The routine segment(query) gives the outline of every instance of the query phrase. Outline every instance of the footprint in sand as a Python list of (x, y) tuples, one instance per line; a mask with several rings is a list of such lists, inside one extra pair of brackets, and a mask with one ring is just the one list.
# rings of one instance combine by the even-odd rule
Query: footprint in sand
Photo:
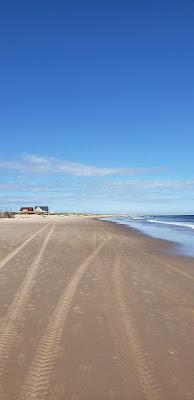
[(84, 365), (80, 365), (80, 370), (85, 371), (90, 371), (92, 368), (92, 366), (88, 364)]
[(73, 332), (76, 332), (81, 329), (83, 325), (80, 323), (76, 323), (78, 324), (74, 324), (72, 331), (73, 329)]
[(8, 395), (7, 394), (6, 390), (4, 389), (3, 385), (0, 384), (0, 399), (6, 400)]
[(83, 310), (82, 312), (79, 306), (75, 306), (73, 309), (75, 313), (79, 314), (83, 314)]
[(26, 356), (24, 352), (20, 353), (17, 357), (17, 362), (18, 366), (22, 366), (25, 362), (26, 360)]
[(108, 390), (109, 397), (110, 396), (112, 398), (116, 398), (117, 396), (117, 394), (115, 390), (111, 388)]

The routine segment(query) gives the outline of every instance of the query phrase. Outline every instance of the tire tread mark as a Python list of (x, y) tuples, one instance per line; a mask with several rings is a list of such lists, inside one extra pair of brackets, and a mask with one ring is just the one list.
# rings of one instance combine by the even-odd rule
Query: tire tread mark
[[(102, 265), (101, 269), (97, 268), (96, 273), (100, 283), (100, 288), (104, 301), (104, 308), (106, 313), (110, 334), (112, 338), (116, 351), (119, 355), (118, 361), (121, 373), (121, 377), (123, 390), (123, 398), (127, 399), (130, 395), (132, 387), (131, 386), (132, 379), (131, 372), (129, 368), (129, 364), (131, 364), (131, 351), (129, 351), (128, 339), (127, 338), (123, 326), (120, 309), (115, 293), (112, 293), (112, 287), (111, 283), (107, 278), (105, 271)], [(139, 392), (139, 383), (135, 376), (133, 380), (133, 392)]]
[(115, 267), (113, 273), (113, 283), (116, 296), (118, 300), (119, 305), (125, 333), (128, 340), (129, 346), (133, 359), (138, 379), (143, 392), (145, 396), (146, 400), (159, 400), (163, 397), (160, 389), (155, 379), (151, 370), (146, 361), (143, 348), (138, 336), (136, 325), (133, 315), (131, 311), (125, 301), (123, 294), (123, 287), (121, 279), (120, 270), (120, 258), (118, 255), (116, 256)]
[(16, 294), (12, 303), (9, 307), (8, 311), (0, 326), (0, 375), (1, 375), (6, 363), (10, 350), (15, 339), (17, 334), (17, 329), (22, 319), (25, 308), (31, 293), (32, 288), (34, 285), (35, 281), (42, 257), (52, 234), (54, 229), (54, 224), (46, 237), (34, 261), (31, 265), (29, 269), (25, 278)]
[[(170, 269), (176, 272), (194, 282), (194, 276), (185, 271), (184, 271), (169, 263), (165, 261), (161, 260), (155, 256), (150, 254), (147, 252), (134, 245), (130, 239), (126, 238), (125, 237), (122, 241), (129, 244), (131, 248), (132, 248), (138, 252), (138, 253), (143, 255), (162, 265), (163, 265), (169, 269)], [(118, 237), (115, 233), (113, 236), (118, 239)], [(101, 227), (101, 229), (105, 232), (106, 232), (104, 228)]]
[(42, 231), (46, 229), (50, 224), (47, 224), (47, 225), (43, 227), (33, 234), (20, 245), (9, 254), (0, 261), (0, 270), (15, 256), (32, 240)]
[(129, 243), (130, 246), (140, 254), (149, 258), (155, 262), (165, 266), (166, 267), (172, 270), (189, 279), (190, 281), (194, 282), (194, 276), (185, 271), (184, 271), (169, 263), (165, 261), (161, 260), (157, 257), (143, 250), (142, 250), (131, 243), (130, 239), (124, 239), (123, 242), (128, 243)]
[(50, 319), (45, 333), (35, 354), (31, 367), (24, 383), (20, 391), (18, 398), (20, 400), (43, 400), (46, 398), (50, 380), (55, 360), (57, 358), (59, 345), (61, 340), (65, 323), (68, 316), (72, 301), (78, 286), (83, 276), (89, 265), (101, 250), (104, 245), (103, 241), (79, 267), (73, 275), (60, 298), (53, 314)]

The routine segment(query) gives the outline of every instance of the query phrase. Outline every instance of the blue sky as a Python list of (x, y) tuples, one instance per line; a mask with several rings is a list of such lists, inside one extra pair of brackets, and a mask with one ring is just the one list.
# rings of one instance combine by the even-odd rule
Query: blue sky
[(57, 210), (76, 210), (106, 212), (153, 213), (194, 213), (194, 23), (194, 2), (174, 0), (143, 1), (49, 1), (38, 0), (33, 2), (19, 1), (0, 1), (0, 132), (1, 136), (0, 153), (0, 209), (16, 209), (24, 205), (46, 204)]

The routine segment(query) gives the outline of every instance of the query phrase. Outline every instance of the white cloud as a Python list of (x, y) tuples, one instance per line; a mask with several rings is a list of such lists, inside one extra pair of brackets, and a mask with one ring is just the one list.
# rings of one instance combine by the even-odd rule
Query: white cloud
[[(0, 182), (0, 206), (4, 208), (18, 206), (24, 203), (28, 204), (47, 203), (54, 207), (60, 204), (65, 208), (70, 208), (74, 203), (79, 208), (83, 204), (100, 204), (107, 204), (112, 202), (120, 204), (121, 202), (130, 208), (131, 203), (151, 204), (175, 201), (191, 201), (191, 196), (194, 197), (194, 179), (179, 179), (175, 180), (159, 179), (134, 179), (133, 175), (148, 172), (161, 172), (161, 168), (116, 168), (100, 167), (62, 160), (52, 157), (46, 157), (35, 154), (26, 154), (15, 160), (0, 162), (0, 168), (3, 172)], [(15, 179), (12, 178), (17, 175)]]
[(25, 154), (15, 161), (0, 161), (0, 169), (4, 170), (19, 171), (23, 173), (30, 173), (49, 174), (56, 173), (67, 174), (77, 176), (101, 176), (118, 175), (116, 174), (125, 175), (131, 175), (139, 173), (146, 172), (148, 169), (140, 167), (134, 168), (126, 167), (100, 167), (62, 160), (52, 157), (45, 157), (40, 155), (34, 154)]
[(194, 188), (194, 180), (144, 180), (128, 180), (124, 181), (116, 181), (112, 183), (109, 184), (111, 185), (120, 188), (128, 188), (132, 187), (142, 189), (177, 189), (175, 190), (181, 189), (185, 189)]
[(144, 196), (150, 194), (156, 193), (160, 196), (172, 190), (176, 196), (179, 194), (183, 194), (183, 191), (188, 190), (191, 192), (194, 188), (194, 180), (177, 180), (173, 181), (167, 180), (148, 180), (134, 179), (122, 181), (121, 180), (115, 181), (110, 180), (106, 177), (100, 181), (95, 179), (95, 177), (88, 179), (84, 175), (84, 179), (80, 180), (74, 179), (67, 179), (63, 178), (60, 180), (53, 180), (49, 179), (41, 180), (35, 178), (30, 182), (28, 177), (22, 180), (18, 179), (15, 181), (4, 181), (6, 180), (0, 181), (0, 190), (5, 191), (16, 192), (39, 193), (37, 192), (66, 194), (68, 192), (76, 196), (91, 196), (93, 197), (98, 196), (111, 198), (116, 195), (125, 198), (142, 194)]

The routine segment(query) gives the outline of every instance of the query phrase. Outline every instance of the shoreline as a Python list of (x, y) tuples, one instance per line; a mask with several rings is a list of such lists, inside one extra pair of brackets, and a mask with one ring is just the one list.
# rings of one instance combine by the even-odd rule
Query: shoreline
[(69, 215), (70, 216), (64, 215), (35, 215), (37, 214), (29, 215), (21, 215), (21, 214), (14, 218), (0, 218), (0, 224), (12, 224), (21, 223), (27, 224), (42, 223), (46, 222), (50, 223), (55, 222), (80, 221), (91, 220), (98, 221), (104, 223), (111, 224), (120, 228), (129, 233), (136, 233), (137, 237), (139, 235), (140, 237), (149, 239), (151, 241), (155, 241), (155, 245), (162, 254), (171, 255), (182, 258), (189, 259), (194, 259), (194, 255), (187, 254), (181, 251), (181, 244), (175, 240), (174, 241), (169, 239), (161, 238), (155, 236), (148, 233), (144, 232), (139, 228), (133, 227), (123, 223), (101, 218), (107, 218), (107, 215), (104, 214), (100, 216), (93, 215), (89, 216)]
[(176, 252), (177, 246), (178, 248), (178, 243), (171, 241), (167, 239), (163, 239), (152, 236), (143, 232), (139, 229), (134, 227), (129, 226), (129, 225), (118, 222), (106, 220), (101, 220), (99, 221), (105, 222), (119, 226), (122, 230), (123, 229), (130, 232), (128, 233), (136, 233), (137, 236), (141, 236), (143, 238), (145, 237), (151, 240), (153, 240), (157, 242), (158, 244), (158, 248), (164, 249), (161, 251), (163, 252), (164, 250), (164, 254), (170, 255), (181, 256), (185, 257), (194, 258), (190, 256), (184, 255), (178, 252)]
[(155, 241), (155, 245), (162, 254), (170, 255), (182, 258), (190, 259), (194, 259), (194, 256), (183, 253), (180, 248), (181, 247), (179, 243), (175, 241), (167, 239), (157, 237), (148, 233), (144, 232), (139, 228), (133, 227), (123, 223), (101, 218), (107, 218), (107, 215), (97, 216), (93, 215), (89, 216), (68, 215), (19, 215), (15, 218), (0, 218), (0, 227), (2, 223), (3, 224), (14, 224), (18, 223), (25, 224), (43, 223), (46, 222), (51, 223), (53, 222), (58, 223), (72, 221), (80, 221), (91, 220), (98, 221), (102, 223), (105, 223), (116, 226), (129, 233), (134, 233), (139, 236), (145, 239), (145, 238), (149, 239), (151, 244), (151, 240)]
[(105, 220), (101, 220), (95, 219), (103, 223), (111, 226), (118, 230), (119, 233), (125, 236), (125, 234), (136, 242), (137, 240), (140, 253), (142, 247), (151, 254), (155, 256), (161, 257), (164, 262), (177, 262), (180, 268), (184, 266), (194, 277), (194, 257), (187, 255), (181, 253), (176, 251), (177, 247), (176, 243), (171, 241), (150, 236), (133, 227), (123, 224), (112, 221)]
[[(189, 236), (188, 236), (188, 232), (184, 231), (183, 232), (177, 231), (173, 231), (166, 227), (164, 228), (166, 231), (167, 236), (171, 235), (172, 237), (168, 237), (168, 238), (163, 237), (164, 233), (162, 230), (163, 228), (159, 227), (159, 234), (156, 230), (155, 233), (154, 233), (147, 231), (140, 226), (141, 227), (130, 226), (129, 224), (111, 220), (106, 219), (103, 221), (111, 222), (115, 224), (123, 226), (131, 230), (131, 229), (139, 233), (140, 234), (150, 238), (160, 240), (168, 243), (169, 251), (170, 254), (174, 254), (178, 256), (189, 257), (194, 258), (194, 252), (190, 250), (193, 249), (193, 248), (188, 240), (188, 237), (190, 241), (191, 232), (189, 232)], [(158, 227), (154, 227), (155, 231)], [(149, 226), (149, 228), (154, 228), (150, 226)], [(184, 235), (186, 235), (186, 241)], [(177, 234), (179, 235), (181, 236), (177, 236)], [(173, 238), (173, 234), (175, 237)]]

